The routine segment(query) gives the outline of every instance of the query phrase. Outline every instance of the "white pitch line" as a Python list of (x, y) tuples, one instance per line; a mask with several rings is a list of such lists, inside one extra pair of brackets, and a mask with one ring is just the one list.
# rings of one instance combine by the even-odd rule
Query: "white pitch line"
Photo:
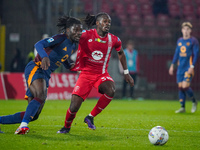
[[(140, 129), (126, 128), (117, 128), (103, 127), (98, 127), (98, 129), (102, 129), (115, 130), (124, 130), (139, 131), (150, 131), (150, 129)], [(200, 131), (194, 131), (180, 130), (166, 130), (169, 132), (177, 132), (192, 133), (200, 133)], [(64, 127), (61, 125), (34, 125), (36, 124), (32, 125), (33, 126), (48, 126), (51, 127), (49, 126), (53, 127), (51, 126), (58, 127)], [(73, 128), (77, 128), (75, 127), (80, 128), (84, 128), (86, 127), (78, 126), (72, 126)]]

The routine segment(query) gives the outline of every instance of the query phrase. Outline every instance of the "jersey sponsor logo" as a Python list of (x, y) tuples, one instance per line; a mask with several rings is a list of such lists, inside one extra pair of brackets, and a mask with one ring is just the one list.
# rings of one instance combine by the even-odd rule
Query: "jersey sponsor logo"
[(92, 42), (94, 40), (90, 39), (89, 38), (88, 42)]
[(178, 46), (182, 46), (182, 43), (180, 42), (179, 41)]
[(103, 53), (100, 51), (95, 51), (91, 53), (93, 54), (92, 55), (93, 59), (98, 60), (102, 59), (103, 57)]
[(187, 42), (186, 45), (189, 46), (190, 44), (190, 42)]
[(66, 47), (62, 49), (65, 51), (67, 51), (67, 47)]
[(99, 38), (95, 38), (95, 41), (102, 43), (106, 43), (106, 41), (104, 41)]
[(78, 92), (80, 89), (79, 85), (78, 87), (77, 85), (74, 89), (74, 92)]
[(185, 57), (187, 56), (186, 49), (186, 47), (185, 46), (181, 46), (180, 51), (181, 51), (180, 56)]
[(50, 43), (54, 41), (54, 39), (53, 38), (49, 38), (47, 41)]

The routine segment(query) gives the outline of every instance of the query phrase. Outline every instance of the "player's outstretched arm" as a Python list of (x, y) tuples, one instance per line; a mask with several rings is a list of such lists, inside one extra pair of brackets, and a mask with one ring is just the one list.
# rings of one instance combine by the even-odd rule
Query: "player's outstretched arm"
[(126, 82), (127, 82), (132, 86), (134, 86), (134, 81), (132, 77), (131, 77), (127, 68), (126, 57), (124, 53), (123, 48), (120, 48), (122, 49), (118, 52), (118, 56), (123, 68), (124, 72), (124, 74)]

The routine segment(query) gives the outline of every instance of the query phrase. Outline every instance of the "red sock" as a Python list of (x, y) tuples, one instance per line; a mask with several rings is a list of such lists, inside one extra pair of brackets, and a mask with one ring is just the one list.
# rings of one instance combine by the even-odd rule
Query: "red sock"
[(70, 110), (70, 107), (67, 111), (65, 121), (65, 126), (66, 128), (70, 128), (74, 118), (75, 118), (77, 112), (73, 112), (73, 114)]
[(96, 105), (91, 112), (91, 115), (94, 117), (100, 113), (111, 101), (113, 98), (114, 97), (110, 97), (105, 94), (103, 94), (98, 101)]

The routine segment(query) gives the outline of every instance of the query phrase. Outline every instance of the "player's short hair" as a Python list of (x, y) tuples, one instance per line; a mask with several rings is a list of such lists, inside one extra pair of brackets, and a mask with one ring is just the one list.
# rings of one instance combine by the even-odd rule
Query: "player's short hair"
[(95, 17), (95, 15), (91, 15), (89, 13), (84, 20), (85, 23), (88, 27), (89, 28), (93, 26), (94, 25), (96, 25), (96, 21), (100, 19), (101, 17), (105, 15), (110, 17), (107, 13), (103, 12), (98, 13)]
[(192, 25), (190, 22), (183, 22), (181, 26), (183, 28), (185, 26), (189, 27), (191, 30), (193, 26)]
[(65, 33), (67, 28), (69, 28), (75, 24), (82, 24), (80, 20), (78, 18), (72, 17), (70, 17), (65, 15), (63, 16), (62, 16), (58, 18), (57, 27), (58, 27), (60, 32)]

